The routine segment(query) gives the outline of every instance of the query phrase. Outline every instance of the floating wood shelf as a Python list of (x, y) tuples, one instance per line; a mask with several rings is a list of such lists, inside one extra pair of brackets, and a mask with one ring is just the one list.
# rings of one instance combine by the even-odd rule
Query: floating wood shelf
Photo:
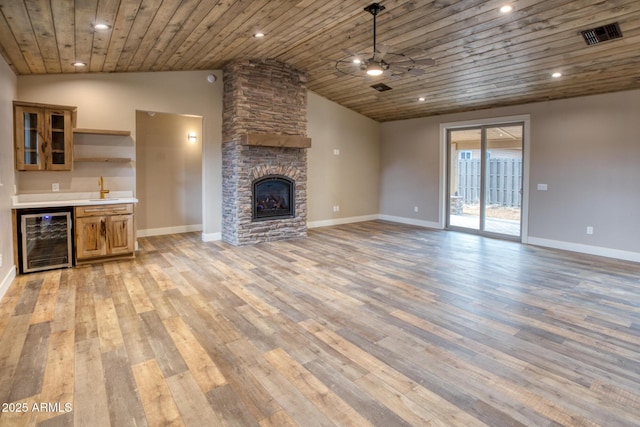
[(87, 134), (100, 135), (123, 136), (131, 136), (131, 131), (117, 130), (91, 129), (82, 128), (75, 128), (72, 133), (79, 134)]
[(286, 148), (311, 148), (311, 138), (295, 135), (265, 134), (248, 133), (242, 136), (240, 144), (242, 145), (257, 146), (279, 147)]
[(131, 158), (108, 157), (85, 157), (81, 158), (75, 158), (74, 161), (77, 162), (98, 162), (119, 163), (126, 163), (131, 162)]

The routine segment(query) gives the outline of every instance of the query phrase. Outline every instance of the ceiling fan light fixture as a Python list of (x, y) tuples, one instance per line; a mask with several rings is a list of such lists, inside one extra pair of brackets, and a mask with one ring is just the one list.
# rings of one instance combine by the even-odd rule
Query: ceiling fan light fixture
[(112, 28), (110, 25), (103, 23), (97, 23), (93, 25), (93, 29), (96, 31), (106, 31), (111, 29)]
[(369, 64), (366, 69), (366, 73), (370, 76), (378, 76), (382, 75), (384, 71), (380, 65), (376, 64)]

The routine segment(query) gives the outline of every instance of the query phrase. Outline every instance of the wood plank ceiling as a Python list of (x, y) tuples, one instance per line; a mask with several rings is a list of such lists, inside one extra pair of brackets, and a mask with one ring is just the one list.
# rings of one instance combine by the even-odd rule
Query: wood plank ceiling
[[(371, 58), (373, 17), (362, 9), (372, 1), (311, 0), (0, 0), (0, 51), (17, 75), (93, 72), (130, 72), (220, 69), (229, 61), (238, 58), (276, 58), (308, 72), (308, 89), (378, 121), (386, 121), (592, 94), (640, 88), (640, 0), (395, 0), (379, 1), (386, 9), (377, 15), (377, 42), (390, 47), (387, 58), (398, 58), (391, 53), (410, 53), (412, 59), (434, 58), (436, 65), (422, 67), (426, 72), (419, 76), (408, 74), (368, 78), (359, 70), (353, 76), (336, 70), (336, 61), (351, 59), (345, 50)], [(613, 23), (619, 23), (623, 37), (588, 47), (579, 31)], [(369, 86), (381, 82), (393, 88), (389, 92), (378, 92)], [(98, 32), (91, 26), (96, 23), (108, 23), (112, 29)], [(500, 13), (499, 8), (508, 2), (514, 7), (511, 13)], [(77, 60), (88, 65), (80, 70), (71, 64)], [(267, 35), (260, 39), (252, 37), (257, 31)], [(551, 78), (551, 72), (563, 73), (561, 78)]]

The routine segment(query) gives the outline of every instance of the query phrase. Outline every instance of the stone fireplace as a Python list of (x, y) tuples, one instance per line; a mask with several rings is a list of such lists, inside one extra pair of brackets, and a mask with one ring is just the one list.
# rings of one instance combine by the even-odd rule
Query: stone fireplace
[(306, 134), (307, 119), (306, 114), (306, 75), (287, 64), (274, 60), (237, 60), (224, 67), (224, 97), (222, 158), (223, 186), (222, 240), (235, 245), (241, 245), (285, 239), (304, 237), (307, 232), (307, 157), (306, 148), (310, 148), (310, 140)]

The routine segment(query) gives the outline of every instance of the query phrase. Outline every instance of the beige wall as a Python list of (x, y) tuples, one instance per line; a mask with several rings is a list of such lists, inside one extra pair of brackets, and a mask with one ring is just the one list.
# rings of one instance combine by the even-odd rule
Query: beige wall
[(12, 101), (17, 97), (17, 79), (3, 58), (0, 56), (0, 254), (2, 261), (0, 268), (0, 299), (4, 293), (14, 272), (13, 243), (11, 212), (11, 197), (13, 193), (14, 181), (13, 140), (13, 108)]
[[(136, 110), (203, 116), (203, 200), (204, 206), (203, 233), (211, 238), (217, 238), (220, 231), (221, 203), (220, 143), (221, 138), (222, 85), (220, 77), (214, 85), (206, 82), (207, 71), (199, 72), (177, 72), (114, 74), (85, 74), (18, 77), (18, 100), (78, 106), (78, 127), (129, 130), (133, 132), (128, 146), (125, 139), (104, 141), (94, 135), (88, 146), (115, 146), (118, 153), (133, 150), (131, 156), (135, 159)], [(379, 205), (378, 190), (380, 179), (380, 152), (379, 123), (365, 117), (309, 92), (308, 101), (308, 134), (312, 139), (313, 148), (308, 151), (309, 168), (308, 179), (309, 220), (312, 227), (377, 214)], [(105, 181), (116, 190), (135, 190), (135, 172), (137, 166), (135, 161), (130, 166), (96, 165), (77, 164), (73, 173), (20, 173), (20, 192), (35, 192), (50, 191), (52, 182), (60, 182), (61, 191), (92, 191), (97, 172), (105, 175)], [(340, 205), (340, 212), (333, 212), (333, 205)], [(341, 150), (339, 156), (333, 156), (333, 149)]]
[[(312, 148), (308, 150), (308, 218), (310, 226), (325, 225), (377, 214), (379, 209), (380, 159), (380, 124), (324, 98), (310, 91), (308, 97), (308, 134), (312, 141)], [(339, 212), (332, 211), (335, 205), (341, 207)], [(339, 150), (339, 155), (334, 155), (334, 150)]]
[[(18, 76), (18, 100), (78, 106), (78, 127), (123, 130), (131, 130), (133, 143), (127, 148), (135, 153), (134, 142), (136, 138), (136, 110), (203, 116), (203, 201), (204, 205), (203, 232), (208, 238), (215, 238), (220, 231), (221, 205), (221, 155), (222, 85), (220, 72), (203, 71), (187, 72), (128, 73), (94, 74), (83, 73), (64, 75)], [(96, 174), (105, 170), (87, 170), (82, 164), (73, 173), (64, 175), (73, 182), (68, 187), (64, 186), (60, 177), (28, 175), (26, 179), (20, 174), (20, 191), (26, 192), (49, 188), (51, 184), (42, 180), (61, 180), (61, 191), (85, 191), (79, 181), (85, 179), (88, 186), (96, 179), (83, 174)], [(130, 165), (129, 176), (112, 176), (111, 180), (104, 178), (114, 189), (135, 190), (135, 161)], [(212, 84), (206, 82), (209, 73), (217, 74), (218, 80)], [(128, 173), (119, 169), (118, 174)], [(110, 168), (112, 174), (117, 174)]]
[[(530, 150), (528, 236), (531, 243), (633, 259), (640, 257), (640, 222), (637, 218), (640, 207), (640, 168), (637, 163), (640, 158), (640, 90), (616, 93), (410, 120), (382, 123), (382, 157), (381, 214), (437, 224), (441, 210), (439, 195), (441, 180), (439, 162), (441, 155), (439, 124), (519, 115), (530, 115), (531, 133)], [(540, 191), (536, 189), (538, 183), (548, 184), (548, 191)], [(586, 226), (594, 226), (594, 235), (586, 235)], [(418, 214), (412, 211), (414, 205), (421, 206)]]
[[(138, 111), (136, 115), (136, 194), (139, 200), (136, 212), (136, 221), (139, 235), (147, 235), (200, 230), (202, 222), (202, 117)], [(193, 131), (196, 135), (195, 142), (188, 142), (187, 135)]]

